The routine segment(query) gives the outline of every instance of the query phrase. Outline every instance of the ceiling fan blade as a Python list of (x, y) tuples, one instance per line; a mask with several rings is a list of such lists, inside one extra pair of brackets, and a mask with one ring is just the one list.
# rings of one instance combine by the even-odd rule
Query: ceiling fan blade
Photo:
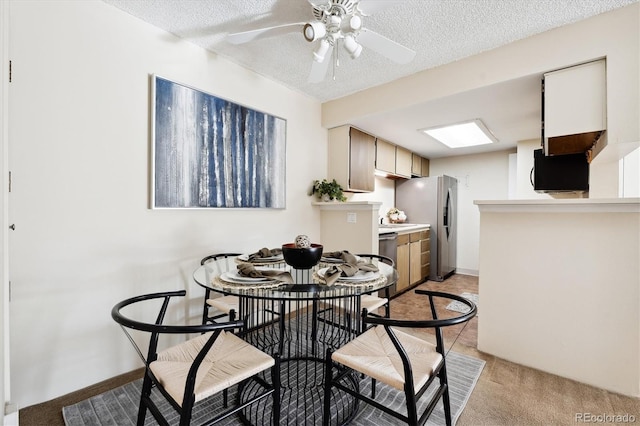
[(375, 32), (363, 28), (357, 37), (357, 41), (363, 46), (372, 50), (386, 57), (399, 64), (406, 64), (414, 59), (416, 52)]
[(318, 83), (324, 80), (326, 75), (329, 64), (332, 60), (333, 46), (329, 44), (329, 47), (326, 53), (322, 62), (320, 62), (313, 60), (311, 69), (310, 74), (308, 80), (311, 83)]
[(295, 23), (265, 28), (230, 34), (225, 38), (229, 43), (238, 44), (246, 43), (254, 40), (284, 34), (295, 32), (302, 32), (305, 22), (300, 23)]
[(391, 6), (400, 4), (401, 2), (397, 0), (359, 0), (358, 7), (362, 14), (370, 16), (381, 10), (382, 10)]

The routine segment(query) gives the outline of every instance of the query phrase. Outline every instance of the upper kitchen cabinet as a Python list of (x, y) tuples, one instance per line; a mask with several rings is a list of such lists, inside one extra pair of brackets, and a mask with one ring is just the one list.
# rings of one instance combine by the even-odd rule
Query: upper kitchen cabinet
[(604, 59), (546, 73), (543, 77), (543, 120), (544, 154), (551, 155), (586, 153), (590, 156), (606, 128), (607, 121), (606, 106), (606, 68)]
[(408, 150), (380, 138), (376, 138), (376, 164), (375, 168), (380, 171), (386, 173), (388, 177), (395, 178), (410, 178), (412, 169), (412, 153)]
[(341, 126), (328, 130), (329, 141), (328, 174), (329, 179), (335, 179), (347, 192), (374, 192), (375, 178), (375, 158), (376, 154), (375, 137), (350, 126)]
[(429, 159), (422, 157), (421, 160), (422, 164), (421, 171), (421, 177), (428, 177), (429, 175), (430, 166)]
[(398, 146), (396, 148), (396, 175), (407, 178), (411, 178), (412, 162), (412, 152), (402, 147)]
[(385, 172), (389, 174), (395, 174), (396, 154), (396, 146), (389, 142), (380, 138), (376, 138), (376, 158), (375, 169)]
[(425, 177), (429, 176), (429, 160), (420, 156), (414, 153), (412, 155), (412, 166), (411, 173), (412, 177)]

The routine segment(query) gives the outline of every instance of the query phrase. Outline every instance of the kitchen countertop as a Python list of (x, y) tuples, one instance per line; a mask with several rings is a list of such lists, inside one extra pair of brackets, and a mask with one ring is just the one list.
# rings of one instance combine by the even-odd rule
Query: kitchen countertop
[(379, 234), (393, 233), (404, 234), (419, 231), (426, 230), (430, 228), (430, 224), (414, 224), (404, 223), (402, 224), (385, 224), (379, 226)]

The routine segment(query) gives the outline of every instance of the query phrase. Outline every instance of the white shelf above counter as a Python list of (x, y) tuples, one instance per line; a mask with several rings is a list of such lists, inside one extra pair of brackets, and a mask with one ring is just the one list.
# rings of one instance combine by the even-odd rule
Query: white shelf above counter
[(375, 201), (349, 201), (345, 202), (333, 201), (328, 202), (314, 202), (311, 204), (318, 207), (322, 210), (342, 210), (346, 211), (351, 210), (374, 210), (377, 212), (382, 204), (381, 202)]

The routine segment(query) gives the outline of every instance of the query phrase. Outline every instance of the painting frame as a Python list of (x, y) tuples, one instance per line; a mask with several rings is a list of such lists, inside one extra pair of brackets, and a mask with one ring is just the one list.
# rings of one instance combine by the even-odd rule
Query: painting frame
[(150, 208), (155, 209), (206, 209), (229, 208), (252, 209), (259, 208), (286, 209), (286, 145), (287, 123), (285, 119), (260, 111), (156, 74), (151, 74), (152, 105), (151, 130), (151, 186)]

